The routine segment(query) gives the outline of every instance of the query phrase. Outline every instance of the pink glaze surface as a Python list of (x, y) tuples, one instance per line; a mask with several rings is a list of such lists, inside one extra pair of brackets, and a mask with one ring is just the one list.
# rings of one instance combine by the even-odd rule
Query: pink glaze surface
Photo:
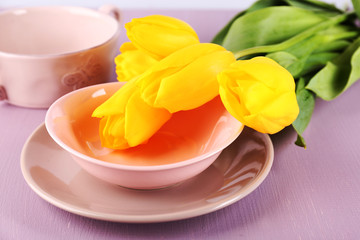
[(169, 121), (145, 144), (125, 150), (115, 150), (102, 148), (98, 132), (99, 126), (99, 119), (91, 117), (92, 111), (121, 87), (123, 83), (107, 83), (81, 89), (68, 94), (57, 100), (48, 110), (45, 121), (46, 127), (51, 137), (62, 147), (69, 152), (80, 165), (90, 173), (105, 181), (132, 188), (157, 188), (174, 184), (194, 176), (206, 169), (214, 161), (224, 148), (234, 141), (243, 129), (243, 125), (230, 115), (222, 105), (220, 98), (216, 98), (199, 108), (194, 110), (175, 113)]
[(117, 50), (119, 34), (119, 20), (109, 15), (119, 10), (106, 8), (104, 12), (78, 7), (32, 7), (30, 8), (23, 8), (6, 11), (0, 14), (0, 27), (1, 31), (0, 46), (0, 99), (19, 106), (35, 108), (47, 108), (58, 98), (71, 91), (82, 87), (109, 81), (112, 77), (114, 70), (113, 60)]
[(213, 164), (200, 174), (181, 183), (162, 189), (144, 191), (125, 188), (99, 180), (88, 173), (73, 160), (68, 153), (53, 141), (42, 123), (29, 137), (23, 148), (21, 156), (21, 167), (23, 175), (28, 185), (43, 199), (60, 208), (78, 215), (104, 220), (118, 222), (144, 223), (170, 221), (188, 218), (205, 214), (225, 207), (245, 197), (259, 186), (269, 173), (273, 160), (273, 149), (271, 141), (268, 135), (257, 132), (246, 127), (239, 137), (223, 151)]

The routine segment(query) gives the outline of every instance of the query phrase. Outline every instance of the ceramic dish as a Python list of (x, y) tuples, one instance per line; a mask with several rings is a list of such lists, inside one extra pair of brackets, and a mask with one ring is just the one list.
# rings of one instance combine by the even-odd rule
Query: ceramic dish
[(104, 182), (90, 175), (73, 161), (67, 152), (57, 145), (48, 134), (44, 125), (40, 125), (33, 133), (24, 145), (21, 156), (21, 167), (24, 178), (30, 187), (42, 198), (48, 202), (64, 210), (83, 216), (96, 219), (118, 222), (144, 223), (170, 221), (184, 219), (201, 215), (221, 209), (241, 199), (256, 189), (263, 181), (269, 173), (273, 160), (273, 145), (268, 135), (259, 133), (247, 128), (243, 132), (230, 146), (225, 149), (214, 163), (202, 173), (182, 183), (160, 190), (138, 190), (128, 189)]
[[(71, 155), (76, 162), (89, 173), (109, 183), (137, 189), (154, 189), (167, 187), (188, 179), (202, 172), (214, 162), (224, 148), (230, 145), (240, 134), (244, 126), (227, 111), (218, 97), (195, 109), (174, 113), (168, 121), (144, 144), (124, 150), (113, 150), (103, 147), (99, 135), (99, 119), (91, 117), (94, 110), (123, 86), (123, 82), (116, 82), (96, 85), (80, 89), (67, 94), (55, 101), (48, 110), (45, 119), (45, 125), (49, 134), (55, 142)], [(137, 111), (142, 112), (141, 107), (137, 106)], [(141, 112), (137, 117), (142, 118)]]
[(97, 10), (72, 6), (40, 6), (13, 8), (0, 12), (0, 27), (1, 31), (0, 46), (1, 77), (0, 82), (0, 99), (12, 104), (24, 107), (37, 108), (47, 108), (57, 99), (67, 93), (83, 87), (110, 81), (115, 73), (114, 59), (118, 51), (121, 25), (120, 20), (120, 9), (106, 5)]

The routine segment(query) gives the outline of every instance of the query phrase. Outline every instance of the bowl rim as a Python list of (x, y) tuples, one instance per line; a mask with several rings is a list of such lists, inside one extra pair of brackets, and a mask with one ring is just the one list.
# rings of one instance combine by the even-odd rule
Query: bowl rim
[(47, 111), (45, 117), (45, 125), (46, 129), (50, 136), (58, 145), (71, 154), (79, 158), (87, 161), (91, 163), (105, 167), (122, 170), (145, 171), (149, 171), (166, 170), (176, 168), (183, 167), (194, 164), (201, 161), (206, 159), (222, 151), (234, 141), (235, 141), (244, 129), (244, 125), (239, 121), (239, 127), (236, 132), (229, 137), (229, 141), (223, 144), (218, 148), (212, 151), (204, 153), (198, 156), (177, 162), (173, 163), (157, 165), (127, 165), (107, 162), (87, 155), (77, 151), (72, 148), (63, 142), (55, 133), (49, 125), (51, 120), (50, 114), (55, 106), (60, 102), (67, 98), (80, 92), (85, 91), (92, 89), (101, 89), (105, 85), (119, 85), (123, 86), (126, 82), (108, 82), (106, 83), (98, 84), (78, 89), (64, 95), (53, 102)]

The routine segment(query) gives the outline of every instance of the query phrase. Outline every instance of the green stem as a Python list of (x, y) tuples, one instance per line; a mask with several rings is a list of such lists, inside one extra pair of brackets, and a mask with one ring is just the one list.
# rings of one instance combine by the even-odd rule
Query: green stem
[(311, 36), (317, 32), (321, 30), (325, 29), (331, 26), (339, 23), (347, 19), (349, 15), (350, 14), (343, 14), (338, 16), (334, 17), (315, 26), (306, 30), (283, 42), (278, 44), (264, 46), (260, 46), (244, 49), (234, 53), (236, 59), (249, 55), (253, 54), (262, 53), (267, 53), (285, 50), (286, 49), (294, 45)]

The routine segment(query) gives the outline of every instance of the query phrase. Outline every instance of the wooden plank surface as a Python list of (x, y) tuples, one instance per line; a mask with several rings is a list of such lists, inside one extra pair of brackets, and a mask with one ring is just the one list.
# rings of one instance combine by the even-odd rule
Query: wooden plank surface
[[(267, 179), (250, 195), (228, 207), (206, 215), (185, 220), (172, 222), (151, 224), (134, 224), (116, 223), (94, 220), (72, 214), (51, 205), (36, 195), (27, 185), (22, 176), (19, 163), (21, 150), (27, 138), (36, 127), (43, 122), (46, 110), (25, 109), (0, 102), (0, 239), (162, 239), (335, 239), (360, 239), (360, 145), (359, 141), (360, 129), (360, 111), (359, 107), (360, 97), (360, 84), (356, 83), (343, 95), (331, 102), (317, 101), (313, 118), (304, 135), (309, 147), (305, 150), (292, 144), (297, 136), (291, 131), (285, 131), (272, 137), (275, 149), (274, 164)], [(198, 33), (202, 42), (210, 41), (213, 35), (235, 14), (237, 10), (229, 11), (166, 11), (126, 10), (124, 14), (124, 23), (134, 17), (140, 17), (151, 14), (158, 13), (177, 17), (186, 21), (193, 26)], [(122, 41), (126, 41), (123, 34)]]

